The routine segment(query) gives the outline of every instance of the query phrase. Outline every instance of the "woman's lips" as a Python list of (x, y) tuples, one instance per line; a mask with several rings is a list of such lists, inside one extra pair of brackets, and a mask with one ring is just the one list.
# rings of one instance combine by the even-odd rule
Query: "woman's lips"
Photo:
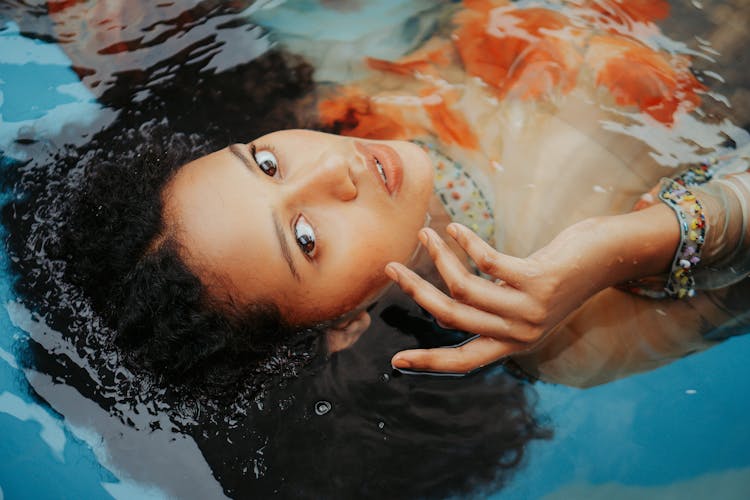
[[(379, 143), (365, 143), (357, 141), (356, 144), (357, 149), (363, 154), (368, 168), (375, 176), (378, 182), (382, 185), (391, 196), (395, 196), (399, 191), (403, 177), (403, 163), (399, 154), (391, 147), (385, 144)], [(381, 166), (386, 178), (385, 184), (378, 169), (377, 163)]]

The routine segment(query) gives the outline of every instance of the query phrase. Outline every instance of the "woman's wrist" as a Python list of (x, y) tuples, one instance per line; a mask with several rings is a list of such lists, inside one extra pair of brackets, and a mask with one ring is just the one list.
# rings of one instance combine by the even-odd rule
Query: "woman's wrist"
[(550, 259), (567, 279), (574, 279), (581, 282), (590, 295), (611, 286), (646, 277), (664, 274), (669, 271), (680, 237), (679, 225), (674, 212), (662, 203), (639, 211), (621, 215), (598, 217), (584, 220), (566, 229), (547, 246), (534, 256), (540, 259)]
[(663, 202), (643, 210), (606, 218), (604, 232), (614, 232), (617, 236), (609, 241), (608, 252), (612, 252), (607, 275), (607, 286), (612, 286), (647, 277), (667, 274), (670, 270), (681, 238), (680, 222), (678, 221), (674, 211)]

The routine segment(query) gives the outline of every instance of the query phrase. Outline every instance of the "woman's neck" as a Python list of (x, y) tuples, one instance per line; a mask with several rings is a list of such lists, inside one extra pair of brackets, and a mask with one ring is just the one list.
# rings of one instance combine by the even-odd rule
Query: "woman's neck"
[(490, 195), (491, 191), (490, 187), (478, 182), (462, 164), (461, 162), (445, 154), (433, 144), (420, 143), (430, 157), (435, 171), (433, 180), (435, 197), (438, 202), (430, 208), (435, 214), (435, 218), (445, 220), (446, 215), (449, 219), (443, 226), (452, 221), (460, 223), (469, 228), (491, 245), (495, 246), (494, 204)]

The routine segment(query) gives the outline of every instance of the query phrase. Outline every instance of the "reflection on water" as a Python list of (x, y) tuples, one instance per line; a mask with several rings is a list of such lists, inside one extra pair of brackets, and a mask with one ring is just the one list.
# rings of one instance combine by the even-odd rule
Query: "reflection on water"
[[(702, 379), (700, 359), (586, 394), (543, 384), (538, 405), (533, 388), (497, 369), (463, 379), (409, 377), (390, 372), (390, 354), (409, 345), (435, 343), (436, 330), (415, 307), (392, 295), (374, 310), (375, 326), (351, 349), (303, 369), (296, 366), (260, 392), (238, 387), (241, 397), (231, 402), (189, 396), (125, 370), (104, 326), (94, 316), (78, 292), (60, 282), (61, 263), (48, 260), (45, 249), (54, 245), (64, 199), (33, 215), (14, 222), (7, 230), (41, 235), (21, 243), (11, 241), (13, 269), (25, 277), (12, 293), (10, 276), (4, 281), (0, 416), (11, 422), (38, 422), (44, 453), (72, 468), (70, 454), (75, 442), (100, 475), (80, 497), (97, 496), (95, 486), (102, 483), (113, 496), (161, 494), (183, 498), (212, 498), (224, 496), (346, 496), (347, 490), (373, 497), (431, 495), (498, 489), (507, 482), (516, 494), (538, 496), (568, 482), (565, 471), (555, 469), (555, 461), (577, 464), (576, 482), (556, 494), (594, 494), (586, 470), (600, 466), (586, 457), (587, 429), (574, 423), (584, 412), (566, 413), (564, 407), (591, 404), (608, 394), (612, 415), (592, 415), (592, 435), (617, 434), (616, 421), (633, 433), (639, 408), (660, 403), (660, 392), (638, 391), (639, 380), (661, 387), (682, 387), (681, 380)], [(448, 35), (457, 2), (253, 1), (125, 2), (82, 2), (59, 0), (30, 6), (17, 1), (0, 4), (0, 43), (14, 50), (0, 50), (1, 134), (6, 184), (14, 182), (40, 197), (55, 200), (61, 186), (77, 184), (82, 174), (70, 144), (84, 148), (93, 134), (114, 123), (122, 129), (135, 128), (149, 119), (166, 117), (174, 129), (204, 135), (209, 144), (226, 143), (265, 132), (246, 110), (260, 110), (267, 96), (288, 96), (289, 103), (268, 102), (292, 122), (305, 126), (315, 105), (306, 95), (332, 82), (350, 84), (372, 74), (362, 56), (393, 62), (434, 35)], [(655, 127), (653, 120), (669, 121), (673, 114), (633, 113), (633, 101), (624, 112), (613, 103), (610, 110), (621, 118), (595, 122), (605, 130), (646, 144), (655, 163), (665, 167), (692, 161), (717, 148), (748, 140), (743, 126), (750, 116), (748, 72), (744, 69), (748, 8), (744, 5), (682, 2), (663, 2), (580, 2), (543, 4), (575, 20), (574, 29), (586, 22), (585, 13), (607, 12), (612, 26), (673, 57), (690, 57), (693, 92), (700, 97), (700, 108), (668, 127)], [(301, 62), (295, 89), (276, 88), (247, 63), (266, 53), (265, 68), (278, 64), (268, 51), (279, 44), (304, 57), (316, 70), (310, 81)], [(618, 475), (617, 464), (591, 482), (626, 481), (633, 486), (603, 490), (613, 495), (700, 488), (700, 478), (651, 490), (642, 489), (653, 480)], [(702, 436), (704, 444), (720, 439), (728, 448), (718, 461), (727, 468), (749, 466), (747, 435), (723, 435), (720, 428)], [(673, 403), (662, 411), (682, 430), (690, 414), (702, 423), (710, 409)], [(535, 89), (521, 78), (517, 87), (499, 88), (498, 101), (485, 106), (495, 110), (511, 91)], [(748, 485), (746, 469), (722, 475), (740, 491)], [(54, 88), (49, 103), (32, 83), (38, 73)], [(24, 490), (10, 479), (0, 475), (0, 486), (9, 497)], [(556, 442), (582, 442), (579, 456), (554, 446)], [(708, 389), (679, 397), (701, 395), (729, 381), (707, 377)], [(546, 435), (546, 426), (558, 431), (550, 443), (526, 442)], [(508, 116), (524, 119), (527, 109), (508, 107)], [(543, 427), (536, 422), (535, 413), (553, 416)], [(660, 448), (668, 445), (655, 439), (637, 446)], [(664, 465), (665, 483), (680, 476)], [(533, 8), (540, 2), (516, 2), (514, 7)], [(747, 338), (736, 340), (739, 351), (747, 351)], [(70, 59), (74, 73), (62, 72)], [(34, 59), (33, 73), (22, 64)], [(3, 451), (16, 455), (20, 445)]]

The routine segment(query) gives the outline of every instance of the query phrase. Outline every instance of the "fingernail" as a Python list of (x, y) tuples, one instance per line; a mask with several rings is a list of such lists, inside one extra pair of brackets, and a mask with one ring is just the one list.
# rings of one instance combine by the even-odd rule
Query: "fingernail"
[(395, 265), (393, 264), (388, 264), (385, 268), (385, 272), (388, 277), (394, 281), (397, 282), (399, 281), (399, 277), (398, 272)]
[(403, 369), (408, 369), (412, 367), (412, 366), (411, 362), (406, 359), (402, 358), (396, 358), (392, 361), (392, 365), (394, 368)]
[(459, 229), (457, 224), (452, 223), (447, 226), (446, 230), (448, 234), (452, 237), (456, 237), (457, 234)]
[(427, 230), (426, 229), (422, 229), (421, 231), (420, 229), (418, 236), (420, 240), (423, 245), (427, 245), (429, 241), (429, 234)]

